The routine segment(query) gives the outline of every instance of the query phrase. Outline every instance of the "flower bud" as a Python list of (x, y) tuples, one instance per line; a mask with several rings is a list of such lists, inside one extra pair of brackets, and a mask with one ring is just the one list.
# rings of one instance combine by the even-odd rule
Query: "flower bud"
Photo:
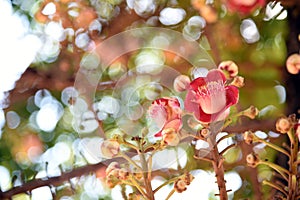
[(181, 179), (180, 179), (176, 181), (174, 185), (174, 188), (176, 192), (181, 193), (187, 189), (186, 187), (187, 185), (185, 181)]
[(105, 174), (106, 172), (106, 176), (108, 176), (113, 170), (118, 169), (120, 168), (119, 163), (115, 162), (111, 162), (106, 169)]
[(126, 180), (129, 175), (129, 172), (126, 170), (128, 169), (122, 168), (118, 171), (118, 175), (121, 180)]
[(235, 78), (234, 76), (233, 82), (232, 80), (231, 85), (233, 85), (239, 88), (243, 87), (244, 85), (244, 77), (240, 76), (236, 76)]
[(183, 177), (181, 177), (175, 182), (174, 187), (175, 191), (179, 193), (180, 193), (186, 190), (187, 189), (186, 186), (190, 185), (191, 181), (194, 179), (193, 175), (192, 175), (189, 173), (185, 173)]
[(184, 91), (189, 87), (190, 83), (190, 78), (188, 76), (184, 75), (179, 75), (179, 76), (175, 78), (173, 86), (175, 91), (179, 92), (183, 92)]
[(290, 55), (287, 60), (286, 63), (286, 67), (289, 73), (294, 74), (298, 74), (300, 69), (300, 55), (295, 53), (295, 54)]
[(246, 144), (252, 144), (254, 140), (254, 136), (255, 137), (253, 133), (254, 132), (248, 131), (247, 130), (244, 134), (244, 140)]
[(164, 143), (170, 146), (177, 146), (179, 144), (180, 140), (179, 136), (178, 135), (178, 134), (174, 128), (166, 128), (168, 129), (164, 129), (162, 132), (163, 139), (162, 140)]
[(200, 135), (205, 138), (210, 134), (210, 130), (206, 128), (204, 128), (200, 131)]
[(283, 134), (286, 133), (292, 128), (293, 124), (290, 118), (286, 117), (282, 117), (278, 119), (276, 123), (276, 130)]
[(131, 193), (127, 196), (129, 196), (128, 199), (129, 200), (144, 200), (144, 197), (142, 195), (135, 193)]
[(103, 141), (100, 147), (101, 152), (103, 157), (106, 158), (111, 158), (115, 156), (119, 153), (120, 147), (119, 143), (117, 141), (113, 140), (106, 140), (104, 141)]
[(231, 78), (236, 77), (238, 73), (238, 67), (234, 62), (229, 60), (230, 61), (224, 61), (219, 64), (218, 68), (221, 70)]
[(253, 119), (258, 115), (259, 111), (256, 107), (252, 106), (249, 107), (249, 108), (243, 111), (243, 115), (249, 117), (251, 119)]
[(143, 178), (143, 174), (140, 172), (134, 172), (133, 174), (136, 179), (139, 180)]
[(252, 153), (250, 154), (248, 154), (246, 158), (247, 164), (252, 167), (254, 167), (258, 165), (259, 161), (259, 159), (256, 154)]

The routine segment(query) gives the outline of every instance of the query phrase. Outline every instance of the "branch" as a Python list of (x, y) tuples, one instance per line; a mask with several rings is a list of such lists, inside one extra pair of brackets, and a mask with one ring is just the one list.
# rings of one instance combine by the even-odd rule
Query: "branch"
[(69, 172), (64, 173), (60, 176), (56, 177), (51, 177), (46, 179), (44, 178), (40, 179), (36, 179), (23, 184), (23, 185), (15, 187), (7, 191), (3, 192), (0, 191), (0, 199), (9, 199), (14, 195), (27, 192), (39, 187), (46, 186), (57, 186), (61, 184), (62, 182), (70, 180), (72, 178), (81, 176), (97, 170), (107, 166), (103, 163), (97, 163), (99, 164), (87, 165), (83, 167), (77, 168)]

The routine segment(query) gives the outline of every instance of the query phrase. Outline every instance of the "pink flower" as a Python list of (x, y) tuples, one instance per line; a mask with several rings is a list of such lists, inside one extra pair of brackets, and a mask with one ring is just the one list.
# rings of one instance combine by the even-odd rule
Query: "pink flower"
[(265, 5), (265, 0), (226, 0), (226, 4), (228, 8), (231, 12), (238, 12), (242, 14), (249, 14), (254, 11), (257, 7), (261, 7)]
[(149, 115), (159, 129), (158, 133), (155, 134), (155, 137), (159, 137), (163, 135), (163, 131), (170, 128), (174, 129), (175, 132), (178, 132), (182, 125), (182, 121), (181, 116), (182, 112), (180, 108), (180, 104), (178, 100), (175, 98), (164, 97), (156, 100), (152, 102), (152, 104), (149, 109)]
[(206, 77), (200, 77), (192, 81), (189, 86), (188, 91), (184, 104), (185, 104), (185, 108), (188, 112), (192, 112), (199, 121), (203, 123), (208, 123), (224, 119), (229, 113), (229, 107), (237, 103), (238, 102), (239, 94), (237, 87), (232, 85), (226, 85), (226, 80), (225, 76), (222, 71), (215, 69), (209, 71)]

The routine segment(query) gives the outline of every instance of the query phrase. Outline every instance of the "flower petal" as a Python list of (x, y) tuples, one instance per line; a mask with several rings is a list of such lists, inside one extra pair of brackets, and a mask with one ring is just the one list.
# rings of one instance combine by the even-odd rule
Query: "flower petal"
[(164, 126), (167, 120), (167, 113), (165, 109), (162, 105), (153, 104), (150, 106), (149, 113), (151, 118), (159, 130), (161, 130)]
[(217, 82), (221, 80), (224, 82), (226, 81), (226, 78), (224, 74), (221, 70), (217, 69), (213, 69), (209, 71), (207, 75), (206, 80), (208, 82), (216, 81)]
[(237, 87), (230, 85), (225, 87), (226, 91), (226, 107), (228, 108), (230, 106), (234, 105), (238, 102), (239, 96), (239, 91)]
[(203, 77), (199, 77), (195, 79), (190, 83), (190, 86), (193, 91), (197, 91), (199, 87), (204, 86), (205, 86), (207, 82), (206, 81)]

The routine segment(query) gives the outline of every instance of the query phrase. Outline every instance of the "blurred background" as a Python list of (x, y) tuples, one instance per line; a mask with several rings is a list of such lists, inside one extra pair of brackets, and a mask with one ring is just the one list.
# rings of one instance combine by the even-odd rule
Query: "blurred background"
[[(276, 1), (250, 0), (246, 1), (232, 0), (55, 0), (0, 0), (0, 81), (0, 178), (0, 198), (29, 199), (121, 199), (121, 191), (133, 189), (117, 187), (110, 191), (103, 182), (105, 167), (87, 153), (84, 144), (94, 145), (88, 138), (79, 137), (77, 129), (89, 136), (93, 134), (93, 141), (101, 140), (99, 126), (109, 135), (123, 124), (134, 122), (141, 104), (133, 106), (126, 119), (115, 121), (118, 110), (109, 107), (108, 102), (113, 102), (121, 108), (122, 100), (111, 96), (111, 91), (120, 77), (130, 69), (138, 67), (140, 63), (167, 65), (184, 74), (191, 74), (192, 66), (182, 58), (171, 52), (138, 50), (119, 57), (102, 73), (101, 81), (97, 88), (94, 112), (88, 112), (80, 127), (75, 127), (72, 122), (73, 114), (70, 108), (73, 104), (72, 99), (78, 95), (74, 83), (78, 69), (98, 65), (97, 61), (89, 52), (107, 38), (127, 30), (140, 27), (160, 27), (180, 32), (185, 37), (198, 43), (204, 51), (208, 53), (216, 67), (222, 60), (233, 60), (239, 67), (239, 74), (245, 78), (245, 86), (240, 89), (240, 100), (235, 109), (242, 110), (254, 104), (260, 111), (259, 116), (253, 120), (241, 119), (224, 131), (240, 134), (249, 129), (261, 135), (267, 134), (274, 143), (281, 144), (284, 139), (275, 132), (275, 118), (295, 112), (299, 118), (300, 86), (300, 77), (287, 72), (285, 64), (287, 57), (294, 53), (299, 53), (300, 25), (300, 4), (298, 0)], [(253, 150), (267, 159), (284, 165), (286, 158), (261, 145), (251, 146), (240, 144), (226, 154), (226, 167), (235, 189), (230, 194), (231, 199), (266, 199), (275, 194), (270, 188), (258, 184), (264, 179), (273, 180), (272, 171), (268, 168), (263, 166), (256, 169), (247, 168), (244, 157)], [(172, 170), (196, 170), (200, 180), (209, 180), (209, 165), (192, 159), (193, 151), (192, 147), (184, 149), (185, 155), (182, 163)], [(150, 100), (159, 95), (160, 87), (155, 85), (145, 89), (136, 96), (138, 100), (145, 98)], [(211, 186), (201, 184), (203, 198), (217, 199), (214, 195), (215, 190), (212, 179)], [(33, 181), (40, 178), (52, 180), (43, 185)], [(193, 196), (200, 191), (189, 189), (188, 194)], [(79, 107), (83, 109), (89, 105), (82, 100)], [(188, 196), (174, 196), (173, 199), (192, 198)], [(141, 69), (149, 73), (158, 69)], [(145, 78), (138, 81), (150, 81)], [(52, 178), (61, 177), (60, 181)], [(16, 187), (22, 190), (12, 190)]]

